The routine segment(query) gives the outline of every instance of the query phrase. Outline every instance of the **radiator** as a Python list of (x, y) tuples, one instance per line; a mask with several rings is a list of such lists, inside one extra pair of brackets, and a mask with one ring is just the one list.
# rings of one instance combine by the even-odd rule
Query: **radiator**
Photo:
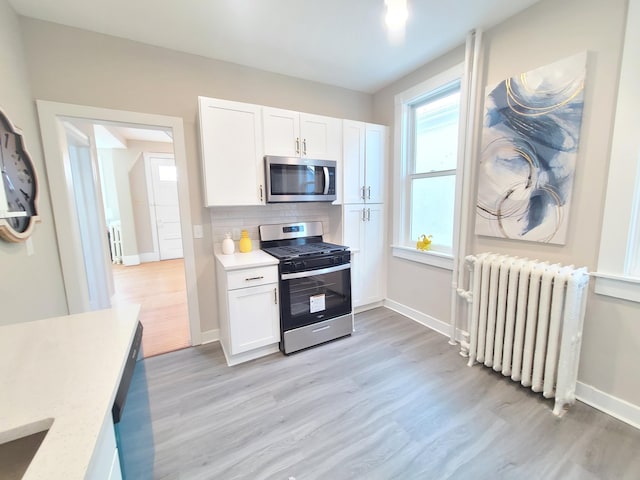
[(112, 263), (117, 264), (122, 264), (122, 241), (121, 226), (120, 222), (113, 222), (109, 224), (109, 229), (110, 251), (111, 255)]
[(559, 417), (574, 402), (589, 275), (586, 269), (490, 253), (465, 257), (470, 274), (468, 291), (457, 291), (470, 303), (469, 318), (468, 366), (481, 363), (548, 398), (555, 398), (553, 413)]

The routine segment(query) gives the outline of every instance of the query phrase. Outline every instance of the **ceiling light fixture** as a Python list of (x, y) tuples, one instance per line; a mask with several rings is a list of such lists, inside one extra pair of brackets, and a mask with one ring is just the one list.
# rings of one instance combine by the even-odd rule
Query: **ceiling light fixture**
[(404, 31), (408, 16), (407, 0), (383, 0), (387, 9), (385, 20), (387, 27), (389, 38), (393, 43), (400, 42), (404, 39)]

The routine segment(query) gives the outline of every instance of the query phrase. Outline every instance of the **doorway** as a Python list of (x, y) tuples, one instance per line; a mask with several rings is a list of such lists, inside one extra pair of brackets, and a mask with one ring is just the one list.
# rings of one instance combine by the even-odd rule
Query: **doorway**
[[(171, 168), (169, 163), (156, 161), (157, 197), (163, 197), (166, 193), (168, 182), (173, 184), (172, 198), (178, 201), (177, 212), (175, 203), (171, 208), (154, 204), (153, 208), (159, 207), (161, 221), (168, 223), (172, 234), (163, 235), (168, 251), (167, 257), (174, 256), (172, 268), (157, 269), (149, 275), (162, 285), (171, 283), (174, 295), (182, 295), (186, 313), (184, 346), (201, 344), (193, 242), (190, 235), (191, 223), (186, 181), (180, 182), (179, 178), (186, 179), (186, 159), (182, 121), (178, 118), (81, 106), (37, 101), (55, 220), (69, 313), (77, 313), (93, 309), (89, 286), (96, 283), (96, 275), (85, 268), (85, 260), (80, 252), (84, 252), (80, 224), (84, 223), (68, 207), (76, 201), (76, 193), (73, 188), (74, 178), (71, 170), (72, 160), (66, 147), (63, 121), (77, 122), (82, 121), (102, 126), (164, 132), (171, 137), (172, 152), (145, 152), (165, 160), (174, 157), (173, 166), (175, 182), (166, 179)], [(134, 280), (133, 284), (146, 286), (136, 293), (132, 286), (126, 295), (118, 296), (117, 275), (113, 276), (111, 299), (115, 304), (123, 298), (143, 304), (142, 293), (159, 294), (161, 289), (148, 280)], [(143, 249), (134, 253), (125, 247), (126, 241), (123, 229), (122, 265), (115, 263), (114, 268), (134, 268), (147, 266), (154, 254)], [(175, 312), (161, 315), (158, 311), (158, 301), (148, 300), (155, 310), (154, 318), (175, 317)], [(150, 171), (153, 185), (153, 168), (146, 167), (147, 160), (144, 156), (143, 178)], [(105, 210), (101, 215), (105, 220), (102, 224), (106, 230), (107, 218), (114, 213)], [(172, 271), (172, 280), (163, 279), (163, 272)], [(171, 295), (151, 295), (169, 302)], [(163, 352), (156, 349), (145, 351), (145, 356)], [(129, 191), (130, 198), (139, 198), (139, 192)], [(106, 188), (98, 182), (92, 184), (99, 191)], [(172, 331), (176, 329), (165, 325), (159, 330)], [(110, 271), (112, 259), (108, 253), (106, 257)], [(94, 168), (94, 178), (105, 179), (106, 175), (97, 175)], [(145, 328), (147, 337), (157, 336)], [(165, 307), (173, 307), (181, 302), (174, 301)], [(172, 210), (170, 216), (164, 217), (165, 210)], [(129, 247), (138, 243), (129, 241)], [(133, 270), (126, 275), (131, 278)], [(145, 315), (141, 310), (141, 321)], [(110, 242), (105, 241), (107, 250)]]

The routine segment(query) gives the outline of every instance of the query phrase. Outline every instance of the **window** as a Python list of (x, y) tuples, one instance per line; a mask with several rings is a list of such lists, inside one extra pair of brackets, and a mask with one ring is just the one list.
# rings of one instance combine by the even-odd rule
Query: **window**
[(411, 117), (410, 127), (412, 135), (411, 148), (409, 157), (410, 167), (405, 186), (410, 196), (408, 212), (409, 218), (408, 223), (410, 228), (405, 231), (405, 243), (414, 244), (421, 235), (432, 235), (432, 249), (449, 253), (452, 249), (457, 157), (460, 92), (459, 82), (456, 82), (443, 92), (410, 107)]
[(613, 136), (604, 216), (601, 237), (595, 288), (596, 293), (640, 302), (640, 142), (639, 117), (637, 108), (640, 96), (637, 90), (637, 78), (640, 73), (640, 64), (636, 61), (640, 54), (640, 31), (636, 28), (631, 28), (640, 22), (640, 0), (631, 0), (629, 5), (616, 112)]
[[(396, 96), (396, 165), (395, 178), (394, 245), (393, 252), (395, 256), (452, 269), (453, 240), (456, 212), (456, 199), (461, 91), (461, 79), (464, 66), (460, 65)], [(416, 243), (421, 235), (432, 235), (431, 251), (425, 253), (416, 250)]]

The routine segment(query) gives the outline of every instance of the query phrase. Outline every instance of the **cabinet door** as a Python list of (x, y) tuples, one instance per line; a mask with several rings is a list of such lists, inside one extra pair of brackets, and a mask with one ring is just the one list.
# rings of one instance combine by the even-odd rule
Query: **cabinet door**
[(279, 342), (280, 338), (279, 319), (278, 292), (277, 283), (228, 291), (229, 305), (231, 348), (231, 354), (236, 354)]
[(363, 202), (363, 189), (365, 182), (364, 176), (365, 174), (365, 126), (364, 122), (360, 122), (344, 120), (343, 125), (343, 202), (346, 204), (355, 204)]
[(199, 104), (200, 136), (206, 206), (251, 205), (259, 205), (264, 203), (263, 189), (264, 181), (263, 153), (262, 148), (261, 106), (200, 97)]
[(361, 282), (361, 294), (358, 305), (364, 305), (380, 301), (384, 298), (385, 279), (384, 256), (384, 204), (367, 204), (365, 210), (364, 233), (363, 235), (359, 269)]
[(364, 230), (365, 225), (363, 219), (365, 218), (366, 211), (363, 205), (343, 205), (343, 244), (349, 247), (351, 252), (352, 293), (352, 303), (354, 307), (362, 305), (363, 292), (362, 269), (363, 241), (365, 235)]
[(365, 186), (366, 188), (365, 195), (367, 203), (383, 203), (385, 200), (385, 178), (387, 142), (387, 127), (379, 125), (367, 124), (365, 136)]
[(301, 155), (308, 158), (339, 161), (341, 156), (341, 145), (342, 137), (341, 120), (335, 118), (304, 113), (300, 113), (300, 136), (302, 140)]
[(299, 113), (294, 111), (265, 107), (262, 108), (263, 122), (264, 150), (265, 155), (270, 155), (290, 157), (299, 157), (301, 153), (301, 145), (299, 117)]

